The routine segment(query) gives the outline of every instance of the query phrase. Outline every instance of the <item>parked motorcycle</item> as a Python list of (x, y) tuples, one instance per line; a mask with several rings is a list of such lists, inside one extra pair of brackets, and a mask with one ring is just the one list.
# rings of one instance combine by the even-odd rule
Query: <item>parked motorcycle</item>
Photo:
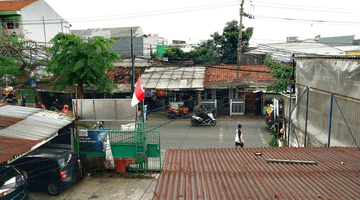
[(187, 108), (183, 107), (178, 110), (174, 109), (170, 107), (169, 106), (168, 115), (170, 119), (181, 118), (189, 118), (190, 116)]
[(9, 103), (11, 105), (17, 105), (18, 103), (18, 102), (17, 98), (13, 96), (14, 97), (6, 97), (5, 99), (6, 103)]
[(52, 104), (50, 110), (55, 111), (56, 110), (60, 110), (61, 109), (60, 104), (60, 103), (57, 98)]
[(205, 111), (203, 116), (202, 117), (195, 115), (193, 115), (191, 119), (191, 123), (193, 126), (197, 126), (198, 125), (210, 123), (210, 125), (215, 126), (216, 124), (216, 120), (213, 116), (213, 113), (211, 112)]

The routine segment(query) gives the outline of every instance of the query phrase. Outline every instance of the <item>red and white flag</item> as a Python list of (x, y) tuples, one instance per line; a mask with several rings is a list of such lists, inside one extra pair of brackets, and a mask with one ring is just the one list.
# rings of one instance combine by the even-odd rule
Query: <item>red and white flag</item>
[(133, 97), (131, 102), (131, 106), (133, 107), (138, 104), (138, 103), (144, 99), (145, 95), (145, 94), (144, 90), (141, 84), (141, 78), (139, 77), (138, 81), (137, 81)]

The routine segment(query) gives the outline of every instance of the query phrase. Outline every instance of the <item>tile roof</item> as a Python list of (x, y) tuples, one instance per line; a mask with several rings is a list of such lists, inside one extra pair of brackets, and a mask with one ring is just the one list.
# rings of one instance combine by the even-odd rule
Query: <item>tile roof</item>
[[(109, 71), (107, 72), (107, 76), (111, 79), (117, 84), (131, 84), (131, 67), (123, 67), (117, 66), (116, 68), (115, 66), (113, 71)], [(135, 79), (135, 83), (137, 79), (141, 74), (143, 74), (146, 69), (147, 68), (141, 67), (136, 67), (134, 68), (136, 80)]]
[(237, 66), (235, 65), (210, 65), (212, 66), (207, 66), (204, 83), (205, 85), (210, 86), (215, 82), (227, 81), (230, 82), (240, 82), (238, 83), (244, 82), (248, 83), (255, 82), (253, 83), (266, 82), (271, 82), (276, 81), (270, 75), (270, 71), (268, 67), (265, 65), (244, 65), (240, 66), (239, 79), (238, 81), (237, 78)]
[(19, 10), (39, 0), (16, 0), (14, 1), (0, 1), (0, 11), (12, 11)]
[(59, 130), (72, 122), (75, 118), (59, 113), (41, 109), (18, 106), (7, 105), (7, 106), (0, 107), (0, 164), (25, 153), (38, 147), (57, 136), (58, 129)]
[[(352, 147), (325, 147), (303, 148), (288, 147), (274, 148), (269, 147), (265, 148), (211, 149), (168, 149), (161, 174), (158, 180), (153, 199), (261, 199), (358, 199), (360, 195), (360, 175), (359, 166), (360, 156), (359, 149)], [(268, 159), (273, 159), (307, 161), (315, 161), (317, 164), (300, 164), (285, 162), (269, 162)]]

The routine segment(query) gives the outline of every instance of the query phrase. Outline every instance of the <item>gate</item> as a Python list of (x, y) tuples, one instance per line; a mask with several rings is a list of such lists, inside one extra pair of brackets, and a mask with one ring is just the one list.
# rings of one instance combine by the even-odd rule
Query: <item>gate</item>
[(146, 122), (138, 121), (135, 125), (135, 131), (107, 130), (110, 142), (113, 155), (116, 163), (121, 163), (115, 165), (120, 165), (125, 166), (131, 171), (141, 172), (152, 171), (161, 171), (161, 163), (160, 140), (160, 132), (156, 130), (152, 130), (148, 131)]
[(245, 111), (244, 102), (244, 100), (236, 100), (230, 99), (230, 116), (235, 115), (244, 115)]

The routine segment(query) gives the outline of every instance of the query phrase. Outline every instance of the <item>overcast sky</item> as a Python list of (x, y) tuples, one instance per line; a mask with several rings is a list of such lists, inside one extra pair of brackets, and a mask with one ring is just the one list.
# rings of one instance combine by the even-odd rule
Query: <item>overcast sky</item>
[[(157, 34), (161, 37), (167, 38), (170, 43), (172, 39), (185, 40), (189, 43), (197, 43), (201, 40), (209, 39), (211, 34), (217, 31), (221, 34), (226, 22), (236, 19), (239, 21), (239, 10), (241, 0), (235, 1), (227, 0), (223, 1), (215, 0), (187, 0), (177, 1), (159, 0), (138, 0), (134, 1), (104, 0), (99, 1), (77, 0), (45, 0), (57, 13), (72, 24), (72, 29), (102, 28), (140, 26), (145, 34)], [(344, 0), (340, 1), (328, 0), (303, 0), (299, 1), (277, 0), (268, 1), (264, 0), (245, 0), (244, 7), (245, 12), (255, 16), (255, 19), (243, 18), (244, 27), (254, 27), (254, 33), (250, 42), (251, 46), (255, 46), (259, 43), (270, 43), (285, 42), (287, 36), (297, 36), (301, 39), (313, 38), (317, 35), (324, 37), (347, 35), (355, 35), (356, 40), (360, 38), (360, 0)]]

